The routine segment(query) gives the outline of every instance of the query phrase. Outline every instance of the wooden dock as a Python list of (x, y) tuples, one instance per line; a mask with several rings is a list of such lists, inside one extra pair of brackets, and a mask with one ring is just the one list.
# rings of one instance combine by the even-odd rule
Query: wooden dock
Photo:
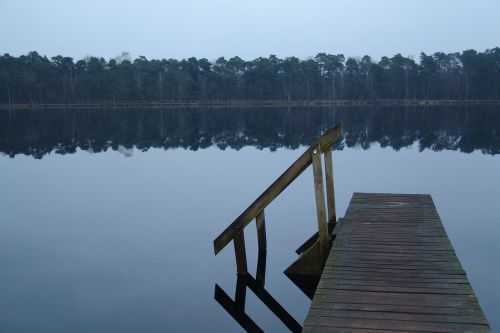
[[(248, 331), (263, 332), (245, 313), (245, 296), (246, 284), (263, 301), (292, 332), (299, 332), (303, 329), (264, 288), (267, 244), (265, 210), (268, 205), (307, 168), (312, 164), (316, 204), (318, 232), (305, 241), (295, 252), (300, 256), (283, 272), (313, 301), (302, 332), (492, 332), (443, 227), (431, 197), (427, 195), (385, 194), (371, 194), (355, 193), (344, 218), (337, 221), (335, 206), (332, 146), (341, 136), (341, 126), (337, 125), (324, 133), (214, 240), (214, 253), (217, 254), (231, 242), (233, 243), (238, 277), (234, 301), (216, 284), (214, 298)], [(256, 224), (259, 255), (254, 279), (249, 272), (247, 262), (244, 230), (254, 219)]]
[(344, 218), (336, 228), (336, 235), (304, 325), (304, 332), (492, 332), (443, 227), (430, 195), (374, 194), (355, 193)]

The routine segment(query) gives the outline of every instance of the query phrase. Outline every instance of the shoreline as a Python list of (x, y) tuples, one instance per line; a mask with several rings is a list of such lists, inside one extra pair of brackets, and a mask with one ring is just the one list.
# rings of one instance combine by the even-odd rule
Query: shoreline
[(383, 106), (383, 107), (398, 106), (449, 106), (488, 105), (500, 105), (500, 99), (494, 100), (304, 100), (298, 101), (276, 100), (237, 100), (215, 101), (169, 102), (121, 103), (110, 103), (106, 102), (98, 103), (64, 103), (42, 104), (4, 104), (0, 105), (0, 109), (40, 109), (49, 108), (53, 109), (62, 108), (139, 108), (143, 107), (152, 108), (187, 108), (210, 107), (222, 107), (224, 108), (235, 107), (241, 108), (250, 107), (350, 107)]

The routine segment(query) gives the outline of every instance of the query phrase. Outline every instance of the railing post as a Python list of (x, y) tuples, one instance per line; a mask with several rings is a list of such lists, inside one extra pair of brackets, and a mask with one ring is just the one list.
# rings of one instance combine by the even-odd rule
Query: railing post
[(258, 241), (258, 257), (256, 273), (256, 279), (263, 287), (265, 284), (266, 257), (267, 255), (267, 244), (265, 222), (265, 214), (263, 209), (256, 217), (256, 225)]
[(334, 179), (333, 174), (332, 151), (332, 146), (329, 146), (324, 152), (324, 157), (326, 180), (327, 206), (328, 208), (328, 222), (332, 222), (335, 223), (336, 221), (335, 198), (334, 195)]
[(314, 183), (316, 202), (316, 206), (318, 225), (318, 237), (320, 249), (320, 255), (322, 260), (325, 261), (328, 255), (329, 245), (329, 238), (327, 225), (326, 218), (326, 213), (324, 193), (323, 176), (322, 172), (321, 159), (321, 153), (320, 146), (318, 145), (312, 149), (312, 159), (313, 169)]
[(341, 136), (341, 131), (340, 124), (328, 130), (319, 138), (293, 163), (251, 204), (214, 240), (214, 253), (217, 254), (233, 239), (234, 230), (238, 227), (243, 228), (253, 221), (259, 213), (263, 210), (287, 187), (311, 164), (312, 160), (311, 156), (313, 148), (319, 145), (322, 147), (328, 147)]
[(239, 310), (243, 312), (244, 312), (245, 308), (246, 300), (246, 279), (244, 275), (237, 275), (237, 280), (235, 292), (235, 304), (238, 309)]
[(237, 267), (237, 274), (248, 274), (247, 267), (247, 262), (245, 244), (244, 237), (244, 233), (243, 229), (239, 228), (234, 231), (234, 235), (233, 239), (234, 245), (235, 255)]
[(259, 249), (258, 254), (257, 266), (256, 273), (256, 279), (263, 287), (265, 284), (266, 264), (267, 254), (267, 250), (263, 249)]
[(256, 224), (258, 240), (258, 246), (259, 250), (263, 250), (267, 249), (266, 229), (265, 226), (265, 214), (263, 209), (256, 217)]

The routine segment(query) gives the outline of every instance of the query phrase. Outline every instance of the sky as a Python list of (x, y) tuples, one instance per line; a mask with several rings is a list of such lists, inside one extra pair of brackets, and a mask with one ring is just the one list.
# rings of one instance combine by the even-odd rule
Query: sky
[(500, 0), (252, 0), (144, 0), (138, 1), (120, 0), (0, 0), (0, 52), (18, 56), (33, 50), (50, 57), (60, 54), (78, 59), (88, 56), (113, 58), (124, 52), (129, 52), (132, 58), (143, 55), (149, 59), (198, 57), (214, 60), (221, 56), (227, 57), (238, 56), (247, 60), (272, 54), (282, 57), (294, 56), (304, 59), (322, 52), (352, 56), (371, 55), (374, 59), (399, 53), (417, 59), (420, 52), (433, 53), (437, 51), (456, 52), (472, 48), (480, 51), (500, 45)]

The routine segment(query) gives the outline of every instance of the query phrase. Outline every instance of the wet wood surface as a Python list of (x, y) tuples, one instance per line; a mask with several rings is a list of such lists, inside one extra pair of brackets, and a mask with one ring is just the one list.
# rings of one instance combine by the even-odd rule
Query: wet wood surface
[(431, 197), (426, 195), (376, 194), (354, 193), (345, 217), (337, 227), (337, 236), (331, 249), (310, 309), (304, 324), (304, 332), (487, 332), (491, 331), (463, 269), (446, 234)]

